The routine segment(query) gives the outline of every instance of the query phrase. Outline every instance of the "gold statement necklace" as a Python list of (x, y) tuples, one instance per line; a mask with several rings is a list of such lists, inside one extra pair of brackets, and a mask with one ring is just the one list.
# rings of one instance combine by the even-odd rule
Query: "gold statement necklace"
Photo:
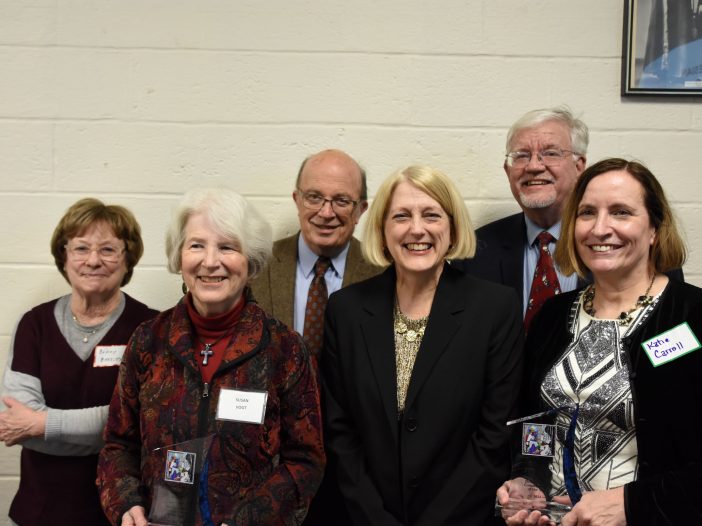
[(394, 313), (395, 358), (396, 362), (397, 392), (398, 418), (404, 409), (405, 400), (417, 354), (424, 334), (428, 319), (428, 316), (415, 320), (410, 319), (402, 313), (396, 299)]

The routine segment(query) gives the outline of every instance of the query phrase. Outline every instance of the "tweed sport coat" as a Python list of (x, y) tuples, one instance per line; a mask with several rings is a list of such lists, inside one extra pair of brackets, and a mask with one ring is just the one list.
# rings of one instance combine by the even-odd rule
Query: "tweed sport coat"
[[(281, 321), (289, 327), (293, 327), (293, 322), (295, 283), (297, 260), (297, 246), (299, 233), (274, 242), (272, 257), (270, 263), (252, 283), (251, 286), (255, 299), (264, 310), (273, 317)], [(347, 257), (345, 271), (342, 283), (343, 287), (371, 277), (381, 272), (382, 268), (371, 265), (364, 260), (361, 253), (361, 246), (358, 240), (352, 237)]]

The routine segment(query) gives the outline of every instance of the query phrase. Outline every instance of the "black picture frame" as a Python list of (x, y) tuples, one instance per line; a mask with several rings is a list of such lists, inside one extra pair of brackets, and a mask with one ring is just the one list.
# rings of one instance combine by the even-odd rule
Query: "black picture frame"
[(702, 0), (624, 0), (624, 15), (621, 96), (652, 95), (679, 96), (702, 96)]

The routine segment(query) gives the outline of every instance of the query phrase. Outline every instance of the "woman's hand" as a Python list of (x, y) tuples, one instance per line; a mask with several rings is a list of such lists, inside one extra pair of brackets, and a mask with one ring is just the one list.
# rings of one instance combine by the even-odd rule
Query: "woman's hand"
[(11, 397), (3, 397), (2, 401), (8, 408), (4, 411), (0, 412), (0, 440), (4, 441), (6, 446), (12, 446), (28, 438), (44, 436), (47, 413), (46, 411), (35, 411), (24, 404)]
[(596, 491), (584, 493), (582, 498), (572, 510), (562, 518), (561, 526), (626, 526), (626, 520), (624, 508), (624, 486), (604, 491)]
[(148, 526), (148, 522), (145, 515), (145, 508), (141, 506), (134, 506), (122, 515), (121, 526)]
[(502, 512), (502, 516), (506, 523), (511, 526), (527, 525), (528, 526), (547, 525), (552, 523), (548, 516), (544, 516), (538, 511), (533, 511), (529, 512), (529, 508), (536, 508), (544, 506), (546, 502), (546, 497), (542, 491), (527, 479), (519, 477), (514, 479), (507, 481), (497, 490), (497, 502), (503, 507)]

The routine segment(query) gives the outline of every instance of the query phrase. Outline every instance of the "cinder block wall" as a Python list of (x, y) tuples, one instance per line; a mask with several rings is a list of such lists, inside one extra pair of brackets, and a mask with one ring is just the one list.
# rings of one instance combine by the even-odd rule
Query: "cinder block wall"
[[(65, 209), (80, 197), (94, 196), (132, 208), (142, 225), (147, 251), (126, 291), (157, 308), (169, 307), (180, 297), (180, 279), (166, 272), (163, 237), (172, 204), (183, 191), (198, 186), (227, 184), (251, 198), (270, 220), (278, 238), (295, 231), (295, 213), (291, 196), (297, 166), (307, 154), (329, 146), (344, 149), (361, 161), (368, 170), (371, 196), (385, 175), (412, 162), (439, 166), (457, 181), (477, 226), (517, 210), (501, 168), (505, 133), (511, 122), (527, 110), (566, 102), (581, 115), (591, 127), (590, 161), (613, 155), (642, 159), (661, 179), (684, 227), (692, 254), (684, 269), (690, 282), (702, 285), (700, 214), (702, 210), (702, 177), (698, 174), (702, 126), (702, 107), (696, 99), (621, 99), (620, 86), (623, 2), (608, 0), (467, 0), (380, 2), (209, 0), (194, 3), (180, 0), (4, 0), (0, 1), (0, 268), (3, 278), (3, 300), (0, 304), (0, 360), (3, 364), (18, 316), (34, 305), (69, 291), (54, 267), (47, 247), (53, 228)], [(0, 526), (18, 482), (18, 448), (0, 450)]]

